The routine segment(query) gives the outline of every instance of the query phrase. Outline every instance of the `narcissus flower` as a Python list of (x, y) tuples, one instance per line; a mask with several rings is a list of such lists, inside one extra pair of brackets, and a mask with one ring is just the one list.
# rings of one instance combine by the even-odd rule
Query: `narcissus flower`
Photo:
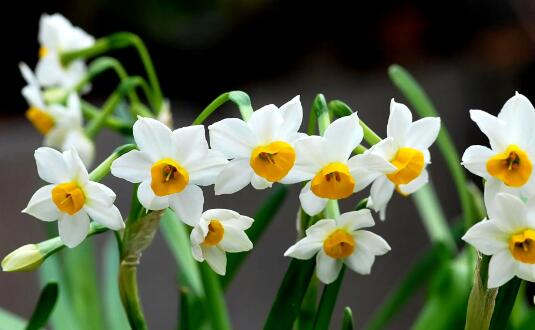
[(169, 207), (174, 210), (180, 219), (190, 226), (194, 226), (201, 216), (204, 202), (203, 192), (199, 186), (205, 186), (213, 184), (221, 169), (229, 162), (219, 152), (209, 149), (205, 134), (204, 126), (199, 125), (180, 128), (172, 131), (166, 126), (155, 119), (139, 117), (133, 127), (133, 135), (139, 150), (133, 150), (114, 161), (111, 167), (111, 171), (114, 176), (124, 179), (133, 183), (140, 183), (137, 193), (137, 197), (142, 205), (149, 210), (161, 210)]
[(90, 218), (99, 223), (113, 230), (119, 230), (124, 228), (123, 218), (114, 203), (116, 195), (113, 191), (104, 185), (90, 180), (86, 169), (76, 151), (72, 149), (61, 153), (51, 148), (41, 147), (35, 151), (35, 156), (39, 177), (50, 184), (41, 188), (34, 194), (23, 212), (31, 215), (43, 221), (58, 221), (59, 234), (62, 241), (69, 247), (74, 247), (81, 243), (87, 235), (89, 228)]
[(271, 104), (254, 111), (250, 119), (246, 122), (237, 118), (227, 118), (209, 126), (210, 142), (213, 149), (221, 151), (227, 158), (233, 159), (223, 170), (217, 178), (215, 184), (215, 195), (235, 193), (251, 183), (255, 189), (264, 189), (272, 186), (273, 182), (285, 182), (285, 179), (289, 178), (296, 159), (296, 152), (294, 148), (294, 143), (301, 135), (298, 131), (302, 121), (303, 114), (299, 96), (297, 96), (279, 108)]
[(463, 155), (461, 164), (471, 172), (485, 179), (485, 198), (487, 205), (492, 202), (497, 193), (502, 192), (510, 193), (523, 198), (529, 197), (535, 193), (535, 181), (532, 174), (535, 160), (535, 110), (529, 100), (523, 95), (516, 93), (516, 95), (509, 99), (505, 104), (497, 117), (479, 110), (471, 110), (469, 114), (489, 140), (491, 148), (479, 145), (470, 146)]
[(288, 249), (283, 255), (303, 260), (309, 259), (316, 255), (316, 272), (319, 279), (326, 284), (334, 282), (344, 264), (352, 270), (363, 275), (370, 274), (372, 266), (376, 256), (385, 254), (391, 249), (387, 242), (379, 236), (369, 231), (360, 229), (374, 226), (374, 221), (369, 210), (362, 210), (345, 213), (334, 219), (324, 219), (317, 222), (306, 230), (306, 236)]
[(81, 29), (72, 25), (65, 17), (59, 14), (55, 14), (51, 15), (43, 14), (40, 19), (38, 40), (40, 44), (39, 55), (39, 60), (36, 67), (37, 78), (42, 85), (46, 87), (56, 87), (71, 88), (80, 81), (86, 73), (86, 66), (83, 60), (76, 60), (66, 66), (62, 65), (60, 57), (62, 52), (73, 51), (87, 48), (93, 45), (95, 41), (94, 38)]
[(376, 212), (380, 212), (380, 218), (384, 221), (387, 204), (395, 190), (404, 195), (412, 194), (428, 182), (428, 174), (426, 167), (430, 162), (430, 154), (428, 149), (436, 139), (440, 130), (440, 118), (426, 117), (413, 122), (411, 112), (405, 105), (395, 102), (392, 98), (390, 106), (390, 113), (387, 128), (387, 138), (378, 143), (366, 152), (378, 156), (394, 165), (394, 170), (379, 177), (372, 184), (368, 206), (373, 208)]
[(314, 215), (322, 211), (329, 199), (337, 200), (346, 198), (355, 192), (362, 190), (381, 174), (393, 171), (395, 167), (380, 157), (373, 155), (356, 155), (350, 158), (352, 151), (361, 143), (363, 136), (363, 131), (359, 124), (359, 119), (356, 113), (349, 116), (340, 118), (331, 123), (326, 130), (324, 136), (310, 136), (299, 139), (295, 144), (298, 157), (289, 183), (311, 180), (304, 187), (299, 196), (302, 207), (307, 214)]
[(530, 282), (535, 282), (535, 199), (529, 199), (526, 204), (516, 196), (506, 193), (498, 193), (492, 203), (486, 205), (489, 220), (485, 219), (471, 227), (462, 238), (483, 254), (491, 256), (488, 274), (488, 288), (495, 288), (504, 284), (515, 276)]
[(213, 209), (205, 211), (191, 233), (190, 238), (193, 257), (200, 262), (206, 261), (215, 272), (221, 275), (225, 275), (227, 258), (226, 253), (242, 252), (251, 250), (253, 245), (245, 232), (252, 224), (254, 220), (249, 217), (241, 215), (234, 211), (225, 209)]

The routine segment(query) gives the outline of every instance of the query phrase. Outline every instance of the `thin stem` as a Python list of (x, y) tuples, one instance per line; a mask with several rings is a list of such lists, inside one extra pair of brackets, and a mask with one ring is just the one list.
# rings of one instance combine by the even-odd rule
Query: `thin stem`
[(98, 182), (102, 180), (110, 171), (111, 165), (115, 160), (124, 154), (128, 152), (137, 148), (135, 144), (125, 144), (115, 149), (115, 151), (98, 166), (89, 174), (90, 180)]
[[(105, 126), (123, 134), (132, 132), (132, 128), (130, 124), (116, 117), (110, 115), (110, 116), (106, 117), (104, 124)], [(87, 119), (93, 119), (99, 116), (101, 113), (100, 109), (85, 101), (82, 101), (82, 111), (84, 115)]]
[(364, 136), (364, 140), (370, 144), (370, 145), (374, 145), (380, 142), (382, 139), (371, 129), (361, 120), (359, 120), (359, 125), (363, 128)]
[(228, 319), (228, 315), (221, 287), (216, 275), (205, 262), (200, 265), (200, 271), (206, 294), (206, 309), (210, 311), (211, 330), (231, 330), (230, 320)]
[(328, 285), (326, 285), (323, 291), (318, 309), (314, 323), (313, 329), (316, 330), (328, 329), (336, 303), (339, 292), (342, 285), (346, 267), (343, 265), (341, 270), (336, 281)]
[(137, 280), (137, 264), (130, 264), (123, 261), (120, 266), (119, 273), (119, 289), (122, 302), (132, 329), (137, 330), (144, 330), (148, 329), (141, 306), (141, 303), (138, 291)]
[(202, 124), (205, 120), (224, 104), (229, 101), (235, 103), (238, 107), (242, 117), (246, 121), (249, 119), (253, 112), (249, 96), (245, 93), (241, 91), (230, 91), (232, 92), (227, 92), (220, 95), (209, 104), (197, 117), (193, 122), (193, 125), (198, 125)]

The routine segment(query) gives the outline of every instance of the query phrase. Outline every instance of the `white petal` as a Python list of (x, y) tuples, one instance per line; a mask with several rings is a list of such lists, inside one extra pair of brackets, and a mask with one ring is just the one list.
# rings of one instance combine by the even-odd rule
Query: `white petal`
[(488, 177), (484, 185), (484, 203), (487, 209), (487, 214), (491, 215), (495, 206), (494, 199), (495, 201), (496, 196), (500, 191), (500, 190), (503, 185), (503, 183), (499, 180), (493, 177)]
[(508, 234), (501, 231), (494, 221), (482, 220), (470, 228), (462, 238), (465, 241), (476, 248), (477, 250), (486, 255), (492, 255), (497, 253), (500, 251), (508, 248)]
[(363, 136), (363, 130), (359, 123), (359, 119), (356, 112), (351, 115), (340, 118), (331, 123), (326, 130), (324, 136), (327, 142), (326, 158), (330, 161), (344, 161), (348, 159), (355, 148), (361, 143)]
[(233, 253), (236, 252), (242, 252), (251, 250), (253, 248), (253, 244), (243, 230), (240, 230), (231, 226), (225, 226), (223, 239), (217, 245), (224, 251)]
[(207, 150), (204, 154), (202, 158), (195, 163), (188, 164), (186, 168), (189, 174), (190, 183), (197, 185), (205, 186), (214, 184), (218, 176), (229, 162), (221, 153), (215, 150)]
[(89, 176), (86, 168), (80, 157), (75, 149), (71, 149), (64, 151), (62, 155), (68, 172), (67, 174), (70, 180), (74, 180), (83, 185), (85, 185), (89, 180)]
[(488, 285), (487, 285), (489, 289), (498, 287), (506, 283), (514, 277), (515, 264), (514, 260), (510, 254), (509, 250), (504, 250), (492, 256), (489, 264), (488, 281)]
[(341, 214), (336, 220), (337, 226), (345, 228), (348, 231), (354, 231), (358, 229), (370, 227), (374, 226), (374, 221), (372, 216), (370, 210), (366, 209), (356, 211), (352, 211)]
[(505, 122), (483, 111), (479, 110), (470, 110), (470, 116), (473, 121), (477, 124), (480, 129), (488, 138), (492, 149), (499, 152), (506, 149), (508, 145), (506, 139), (505, 133), (507, 128)]
[(414, 193), (426, 184), (428, 183), (429, 176), (427, 170), (423, 169), (420, 175), (407, 184), (403, 184), (399, 185), (399, 189), (404, 195), (408, 195)]
[(404, 104), (398, 103), (392, 98), (390, 105), (390, 113), (387, 126), (387, 136), (392, 138), (398, 143), (402, 145), (404, 144), (412, 122), (412, 114), (410, 110)]
[(35, 151), (34, 156), (36, 161), (38, 173), (41, 179), (50, 183), (60, 183), (69, 181), (68, 170), (63, 157), (61, 153), (54, 149), (46, 147), (40, 147)]
[(308, 136), (295, 141), (296, 161), (292, 169), (288, 175), (288, 178), (284, 178), (281, 182), (286, 183), (295, 183), (312, 179), (317, 172), (325, 165), (329, 162), (325, 159), (326, 149), (326, 141), (323, 137), (317, 136)]
[(21, 73), (27, 84), (35, 87), (39, 88), (39, 83), (33, 72), (28, 66), (26, 63), (20, 61), (19, 65), (19, 69)]
[(160, 197), (155, 195), (151, 187), (151, 182), (152, 181), (148, 180), (141, 183), (138, 188), (137, 195), (138, 199), (143, 206), (144, 207), (149, 210), (161, 210), (169, 207), (169, 197), (167, 196)]
[(153, 164), (148, 155), (138, 150), (132, 150), (115, 160), (111, 166), (111, 172), (114, 176), (128, 181), (132, 183), (139, 183), (151, 179), (150, 171)]
[(282, 130), (284, 130), (284, 136), (290, 137), (292, 133), (294, 133), (298, 131), (301, 125), (303, 117), (303, 111), (302, 106), (300, 100), (300, 96), (298, 95), (291, 100), (280, 107), (279, 110), (282, 114), (284, 121), (283, 125)]
[(193, 258), (197, 261), (199, 262), (203, 262), (204, 261), (204, 257), (201, 246), (197, 244), (192, 244), (191, 246), (191, 250)]
[(486, 166), (489, 159), (497, 153), (487, 147), (479, 145), (473, 145), (466, 149), (462, 157), (462, 165), (468, 170), (474, 174), (479, 176), (483, 178), (488, 178), (489, 176)]
[(195, 125), (180, 128), (173, 131), (171, 135), (172, 142), (173, 158), (179, 162), (183, 166), (187, 168), (191, 165), (201, 162), (203, 157), (208, 150), (208, 143), (205, 136), (204, 125)]
[(525, 204), (518, 197), (505, 193), (498, 193), (494, 201), (495, 205), (491, 208), (487, 207), (490, 220), (493, 220), (502, 231), (510, 234), (525, 228), (527, 224), (527, 209)]
[(348, 161), (348, 165), (351, 174), (355, 180), (355, 185), (354, 192), (357, 192), (365, 188), (375, 180), (384, 174), (390, 173), (396, 169), (392, 164), (376, 154), (367, 153), (362, 155), (357, 155), (353, 157)]
[(261, 145), (269, 143), (280, 138), (278, 134), (279, 130), (283, 127), (284, 121), (282, 114), (277, 107), (271, 104), (254, 111), (247, 123), (251, 130), (251, 131), (255, 133), (258, 138), (257, 143)]
[(61, 147), (63, 151), (64, 150), (74, 149), (77, 153), (85, 166), (90, 166), (93, 162), (95, 155), (95, 147), (93, 141), (88, 137), (85, 134), (81, 129), (74, 129), (69, 132), (66, 136)]
[(250, 183), (252, 178), (253, 172), (249, 164), (249, 159), (235, 159), (226, 165), (218, 176), (215, 181), (215, 195), (227, 194), (231, 194), (236, 192), (242, 189)]
[(441, 126), (440, 118), (431, 117), (427, 117), (418, 120), (412, 123), (407, 134), (406, 145), (417, 149), (424, 150), (428, 149), (434, 142), (436, 140), (440, 130), (440, 124)]
[(200, 218), (202, 214), (204, 202), (204, 198), (203, 193), (201, 188), (195, 185), (189, 184), (184, 190), (179, 193), (170, 196), (169, 199), (170, 206), (181, 220), (188, 225), (193, 226), (197, 223)]
[(208, 248), (203, 248), (203, 254), (206, 261), (213, 270), (218, 274), (223, 276), (226, 272), (226, 264), (227, 260), (225, 252), (217, 247), (212, 247)]
[(354, 252), (344, 260), (345, 264), (352, 270), (358, 273), (363, 275), (367, 275), (371, 273), (371, 269), (374, 262), (375, 258), (374, 254), (369, 251), (365, 248), (359, 248), (358, 244)]
[(323, 241), (329, 233), (336, 229), (337, 225), (336, 221), (333, 219), (322, 219), (317, 222), (311, 226), (306, 230), (306, 236), (314, 240)]
[(300, 202), (303, 209), (307, 214), (312, 216), (317, 214), (321, 212), (325, 207), (327, 203), (328, 199), (318, 197), (311, 191), (310, 186), (310, 181), (303, 188), (300, 193), (299, 198)]
[(44, 57), (40, 58), (36, 66), (35, 72), (38, 80), (41, 85), (47, 87), (57, 85), (62, 85), (63, 75), (63, 69), (59, 60), (58, 54), (55, 51), (49, 50), (48, 54)]
[(110, 188), (103, 184), (96, 182), (90, 181), (84, 186), (84, 190), (87, 200), (110, 206), (115, 201), (116, 195)]
[(53, 221), (58, 220), (61, 214), (52, 200), (51, 190), (56, 186), (52, 184), (43, 187), (37, 190), (31, 198), (26, 208), (22, 212), (26, 213), (44, 221)]
[(392, 137), (387, 137), (381, 141), (371, 147), (367, 152), (381, 157), (385, 160), (389, 161), (395, 157), (397, 153), (400, 146), (398, 144)]
[(210, 140), (210, 144), (212, 148), (221, 152), (228, 158), (250, 158), (252, 150), (257, 143), (256, 135), (250, 129), (246, 122), (237, 118), (227, 118), (213, 124), (208, 127)]
[(110, 206), (93, 201), (87, 201), (85, 205), (84, 204), (84, 209), (93, 220), (99, 223), (112, 230), (122, 230), (125, 226), (121, 214), (118, 208), (114, 205)]
[(82, 210), (71, 216), (70, 214), (63, 213), (58, 221), (58, 225), (59, 235), (61, 239), (67, 247), (72, 248), (80, 244), (85, 238), (89, 230), (89, 217), (85, 211)]
[(321, 248), (322, 250), (323, 243), (321, 240), (313, 239), (307, 236), (297, 242), (289, 248), (287, 250), (283, 255), (286, 256), (302, 260), (306, 260), (312, 258)]
[(357, 243), (357, 250), (359, 245), (362, 249), (362, 246), (366, 250), (374, 255), (383, 255), (392, 249), (387, 242), (380, 236), (372, 232), (364, 230), (358, 230), (354, 235), (355, 239)]
[(535, 281), (535, 265), (531, 264), (525, 264), (520, 262), (516, 262), (517, 269), (516, 274), (518, 277), (526, 281), (533, 282)]
[(327, 256), (321, 248), (317, 254), (316, 261), (316, 269), (317, 277), (325, 284), (329, 284), (335, 281), (337, 278), (341, 269), (343, 262), (339, 260)]
[(254, 188), (258, 190), (262, 190), (267, 188), (271, 188), (273, 184), (273, 183), (259, 176), (255, 173), (256, 174), (253, 174), (251, 179), (251, 183)]
[(535, 109), (529, 100), (521, 94), (517, 93), (507, 101), (498, 115), (498, 118), (506, 122), (507, 126), (508, 137), (514, 144), (527, 145), (533, 143), (534, 130), (535, 124)]
[(133, 127), (133, 132), (134, 138), (140, 150), (148, 155), (153, 162), (155, 162), (163, 158), (170, 157), (172, 154), (172, 147), (171, 130), (163, 124), (155, 119), (139, 117), (138, 118)]
[(21, 93), (25, 99), (27, 103), (31, 106), (36, 107), (42, 110), (46, 111), (46, 106), (43, 99), (42, 93), (39, 86), (34, 85), (27, 85), (22, 89)]
[[(394, 186), (389, 180), (386, 176), (377, 178), (372, 185), (370, 192), (370, 198), (372, 201), (373, 208), (376, 212), (380, 212), (386, 209), (386, 207), (393, 194), (394, 190)], [(382, 218), (381, 216), (381, 220), (385, 220)]]

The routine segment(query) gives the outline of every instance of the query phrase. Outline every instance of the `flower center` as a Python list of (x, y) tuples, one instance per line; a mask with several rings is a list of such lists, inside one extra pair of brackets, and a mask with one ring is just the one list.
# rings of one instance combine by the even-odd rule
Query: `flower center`
[(251, 154), (250, 164), (256, 174), (271, 182), (275, 182), (285, 177), (294, 165), (296, 157), (294, 148), (286, 142), (279, 141), (277, 142), (273, 142), (267, 145), (256, 147)]
[(52, 116), (46, 112), (38, 108), (34, 107), (30, 107), (25, 114), (26, 118), (30, 121), (37, 131), (44, 135), (45, 135), (53, 128), (55, 124), (54, 120)]
[(511, 253), (515, 259), (524, 263), (535, 264), (535, 230), (527, 229), (519, 233), (512, 235), (509, 241), (509, 246)]
[(151, 171), (151, 187), (157, 196), (165, 196), (180, 192), (186, 187), (189, 181), (189, 176), (188, 172), (175, 161), (169, 158), (165, 158), (153, 164)]
[(486, 167), (489, 174), (498, 179), (508, 186), (515, 187), (523, 186), (529, 179), (533, 168), (532, 164), (526, 152), (515, 145), (510, 145), (504, 153), (498, 154), (490, 158), (487, 162)]
[(85, 202), (85, 195), (81, 188), (74, 182), (69, 182), (56, 185), (52, 190), (52, 199), (55, 204), (60, 211), (73, 215), (77, 213), (84, 206)]
[(203, 242), (204, 244), (209, 246), (213, 246), (217, 244), (223, 239), (224, 233), (224, 228), (220, 221), (216, 219), (212, 219), (214, 220), (211, 220), (208, 226), (208, 232)]
[(48, 53), (48, 49), (45, 47), (40, 47), (38, 53), (38, 57), (41, 58), (45, 57)]
[(350, 196), (353, 192), (355, 184), (355, 181), (352, 175), (350, 174), (348, 166), (339, 162), (335, 162), (327, 165), (320, 170), (311, 181), (311, 189), (314, 194), (322, 198), (335, 199), (342, 199)]
[(355, 248), (355, 240), (346, 230), (342, 229), (338, 229), (332, 233), (324, 240), (323, 245), (324, 250), (327, 255), (335, 259), (342, 259), (352, 254)]
[(407, 184), (416, 178), (420, 175), (424, 167), (424, 156), (422, 152), (418, 150), (409, 147), (399, 148), (394, 158), (390, 162), (398, 169), (393, 172), (387, 175), (388, 179), (396, 185)]

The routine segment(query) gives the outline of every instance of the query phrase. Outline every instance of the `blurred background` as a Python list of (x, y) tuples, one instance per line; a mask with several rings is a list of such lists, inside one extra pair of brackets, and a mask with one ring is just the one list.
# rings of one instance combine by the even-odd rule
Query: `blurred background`
[[(40, 14), (59, 12), (97, 38), (118, 31), (131, 31), (143, 37), (154, 60), (164, 93), (171, 100), (176, 126), (186, 125), (212, 100), (223, 92), (239, 89), (249, 93), (255, 109), (270, 102), (280, 106), (298, 93), (307, 112), (316, 93), (324, 93), (328, 100), (338, 98), (349, 104), (369, 126), (381, 134), (385, 134), (390, 98), (406, 102), (387, 77), (387, 67), (394, 62), (405, 66), (424, 86), (435, 103), (460, 152), (471, 144), (487, 142), (468, 116), (468, 109), (481, 109), (496, 114), (507, 99), (517, 91), (535, 100), (535, 4), (532, 0), (368, 1), (356, 1), (194, 0), (113, 0), (13, 2), (4, 12), (9, 18), (0, 21), (3, 39), (0, 65), (3, 78), (0, 114), (0, 169), (2, 183), (0, 193), (0, 256), (23, 244), (40, 241), (46, 237), (43, 223), (20, 213), (40, 182), (35, 169), (33, 150), (41, 144), (41, 138), (23, 117), (27, 106), (19, 93), (24, 84), (16, 63), (23, 60), (33, 67), (37, 59), (38, 43), (36, 39)], [(393, 249), (388, 255), (378, 258), (369, 277), (347, 272), (333, 324), (339, 325), (343, 306), (351, 305), (358, 324), (363, 324), (418, 257), (430, 246), (411, 199), (395, 196), (389, 207), (386, 223), (378, 223), (374, 230), (388, 241)], [(226, 295), (233, 325), (237, 329), (261, 329), (289, 261), (281, 254), (294, 242), (298, 189), (294, 187), (274, 222), (256, 246)], [(171, 329), (175, 327), (178, 302), (174, 261), (159, 233), (152, 247), (144, 254), (140, 268), (140, 289), (150, 329)], [(26, 318), (30, 315), (39, 294), (36, 273), (12, 274), (0, 273), (0, 306)], [(225, 207), (251, 216), (268, 192), (246, 189), (230, 197), (214, 197), (211, 186), (205, 190), (206, 208)], [(453, 186), (438, 151), (433, 148), (432, 176), (450, 219), (461, 213)], [(112, 74), (97, 79), (87, 99), (98, 104), (116, 87)], [(391, 329), (406, 329), (417, 315), (424, 291), (403, 310)], [(117, 191), (119, 208), (126, 211), (131, 187), (123, 181), (108, 177), (105, 182)], [(98, 160), (102, 159), (122, 141), (108, 132), (98, 137)], [(131, 49), (112, 53), (132, 72), (143, 72), (137, 57)], [(230, 106), (209, 121), (228, 116), (238, 116), (238, 112)], [(360, 194), (343, 203), (343, 210), (350, 210), (364, 194)], [(101, 247), (112, 235), (104, 234), (94, 240)]]

